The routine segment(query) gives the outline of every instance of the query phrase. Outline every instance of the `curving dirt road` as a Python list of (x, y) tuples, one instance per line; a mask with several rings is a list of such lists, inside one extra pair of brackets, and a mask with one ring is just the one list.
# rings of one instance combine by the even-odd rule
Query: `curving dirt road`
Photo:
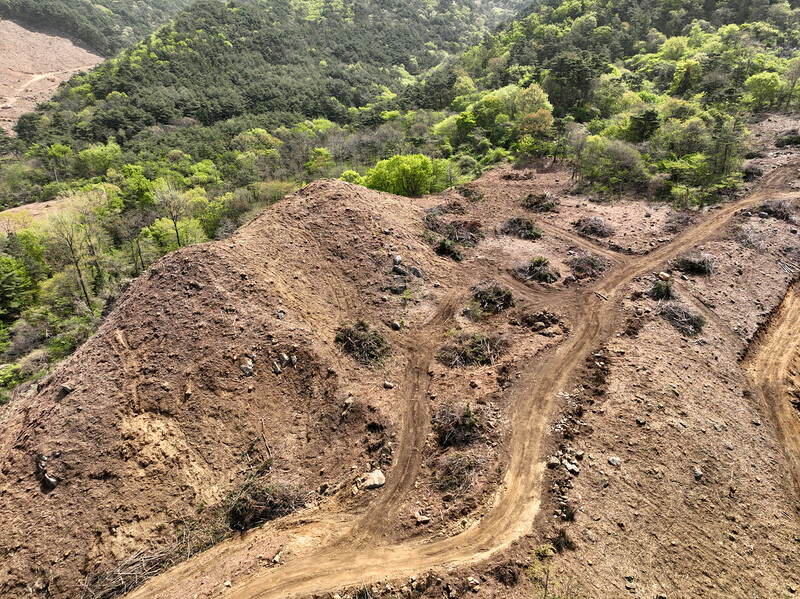
[[(515, 427), (510, 442), (510, 464), (491, 507), (482, 520), (460, 534), (446, 539), (417, 538), (394, 546), (384, 538), (385, 524), (403, 504), (404, 494), (415, 481), (419, 466), (417, 455), (427, 434), (428, 420), (424, 401), (427, 371), (434, 349), (412, 345), (407, 349), (409, 366), (402, 388), (406, 403), (406, 414), (399, 441), (400, 448), (387, 485), (372, 506), (351, 522), (331, 544), (301, 556), (288, 558), (283, 566), (260, 571), (230, 590), (227, 596), (243, 599), (267, 598), (309, 594), (417, 574), (428, 569), (479, 562), (502, 550), (531, 529), (540, 504), (544, 468), (542, 448), (547, 429), (558, 407), (558, 396), (587, 354), (616, 332), (622, 316), (618, 309), (620, 296), (631, 281), (660, 267), (664, 262), (701, 244), (716, 234), (738, 210), (762, 199), (798, 195), (784, 192), (786, 182), (796, 176), (796, 165), (776, 170), (763, 179), (758, 191), (743, 199), (708, 212), (705, 219), (645, 256), (615, 255), (613, 268), (593, 286), (560, 292), (574, 330), (561, 345), (530, 362), (510, 391)], [(182, 583), (196, 577), (205, 565), (246, 548), (248, 539), (228, 542), (179, 566), (129, 595), (133, 598), (181, 597)], [(780, 384), (790, 363), (769, 346), (759, 356), (755, 369), (773, 370), (758, 381), (771, 389)], [(785, 338), (778, 336), (771, 341), (777, 348), (790, 344), (800, 352), (800, 339), (791, 339), (791, 324), (800, 320), (800, 300), (789, 302), (785, 317)], [(457, 307), (464, 290), (450, 294), (436, 316), (423, 329), (441, 327)], [(784, 429), (788, 449), (796, 466), (800, 457), (800, 431)], [(526, 300), (539, 297), (542, 292), (516, 287)], [(587, 246), (586, 240), (573, 240)], [(595, 291), (609, 298), (604, 301)], [(793, 424), (800, 429), (796, 416)], [(301, 526), (296, 534), (304, 534)]]
[(800, 327), (800, 295), (794, 286), (789, 288), (783, 302), (756, 344), (754, 353), (743, 365), (750, 378), (765, 404), (779, 435), (779, 439), (790, 465), (797, 496), (800, 496), (800, 403), (797, 408), (791, 403), (797, 400), (800, 393)]

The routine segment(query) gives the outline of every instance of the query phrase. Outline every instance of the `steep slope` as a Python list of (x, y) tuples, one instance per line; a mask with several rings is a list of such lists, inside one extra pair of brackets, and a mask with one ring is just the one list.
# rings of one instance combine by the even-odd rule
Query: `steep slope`
[[(520, 360), (503, 359), (517, 374), (501, 401), (513, 418), (509, 463), (499, 494), (485, 498), (477, 519), (465, 521), (466, 530), (434, 527), (429, 536), (396, 544), (402, 525), (391, 521), (394, 514), (410, 513), (386, 505), (435, 505), (435, 493), (420, 469), (419, 489), (404, 500), (396, 494), (377, 500), (378, 509), (356, 516), (324, 547), (317, 546), (322, 519), (292, 527), (294, 541), (283, 546), (280, 567), (263, 570), (263, 544), (275, 533), (272, 528), (216, 549), (154, 581), (132, 597), (216, 596), (231, 579), (234, 597), (311, 596), (325, 591), (353, 597), (365, 583), (373, 595), (391, 596), (407, 577), (433, 568), (434, 574), (412, 578), (414, 589), (428, 596), (457, 595), (473, 587), (479, 596), (530, 596), (531, 584), (506, 590), (489, 557), (527, 566), (534, 581), (539, 563), (525, 553), (563, 529), (575, 551), (565, 551), (551, 569), (550, 592), (566, 588), (575, 596), (697, 596), (720, 597), (776, 596), (798, 586), (795, 545), (800, 527), (790, 457), (797, 440), (781, 441), (791, 431), (772, 419), (737, 361), (755, 332), (764, 324), (798, 271), (793, 224), (752, 216), (751, 207), (769, 199), (797, 199), (792, 187), (798, 162), (796, 153), (739, 201), (699, 216), (679, 234), (663, 232), (669, 216), (650, 207), (644, 217), (634, 204), (592, 206), (591, 211), (619, 227), (612, 240), (631, 234), (653, 243), (639, 255), (618, 255), (606, 276), (584, 287), (532, 289), (537, 304), (562, 310), (572, 329), (559, 348)], [(664, 305), (647, 297), (647, 292), (662, 270), (672, 271), (678, 304), (704, 316), (706, 324), (699, 335), (681, 334), (659, 314)], [(498, 181), (479, 183), (490, 204), (470, 210), (467, 216), (502, 223), (503, 197), (540, 186), (535, 182), (500, 186)], [(697, 250), (709, 252), (717, 261), (714, 275), (681, 277), (672, 260)], [(435, 368), (431, 385), (416, 396), (421, 400), (428, 392), (464, 396), (467, 378), (484, 394), (485, 369), (471, 369), (454, 390), (453, 379), (439, 385)], [(571, 214), (548, 219), (545, 245), (537, 243), (535, 252), (557, 255)], [(467, 261), (470, 269), (501, 264), (497, 237)], [(742, 245), (742, 233), (769, 240), (758, 246)], [(600, 253), (603, 246), (588, 240), (578, 244)], [(566, 201), (568, 212), (587, 208)], [(503, 330), (503, 318), (486, 324)], [(422, 444), (417, 451), (424, 456), (431, 445)]]
[(4, 39), (0, 51), (0, 114), (0, 125), (10, 133), (19, 116), (34, 109), (36, 105), (51, 98), (60, 83), (68, 79), (77, 72), (88, 70), (102, 61), (101, 57), (77, 47), (66, 39), (31, 31), (11, 21), (0, 21), (0, 38)]
[[(381, 375), (359, 368), (332, 347), (335, 327), (382, 311), (379, 266), (386, 261), (386, 239), (379, 227), (392, 227), (394, 240), (413, 237), (415, 223), (404, 202), (337, 182), (312, 186), (252, 223), (229, 241), (184, 249), (159, 263), (133, 285), (100, 330), (73, 358), (24, 396), (3, 408), (0, 452), (3, 456), (2, 483), (3, 550), (1, 595), (22, 596), (31, 588), (46, 589), (51, 596), (74, 597), (83, 578), (165, 537), (175, 523), (193, 518), (207, 506), (217, 504), (248, 472), (248, 464), (263, 463), (271, 449), (273, 482), (295, 485), (305, 497), (325, 480), (331, 486), (364, 473), (384, 444), (384, 423), (397, 419), (388, 394), (373, 387)], [(280, 376), (272, 371), (282, 352), (296, 359), (296, 366), (284, 364)], [(349, 393), (358, 399), (345, 420), (341, 414)], [(59, 482), (51, 491), (44, 475)], [(252, 361), (252, 376), (243, 372)]]
[[(73, 596), (81, 580), (98, 597), (108, 579), (140, 576), (147, 561), (203, 512), (215, 508), (271, 455), (268, 482), (302, 490), (308, 508), (211, 549), (135, 591), (133, 597), (265, 597), (333, 592), (386, 580), (373, 593), (391, 595), (400, 578), (431, 569), (437, 574), (416, 579), (416, 590), (434, 596), (469, 587), (468, 575), (482, 575), (479, 595), (523, 596), (540, 587), (522, 580), (507, 590), (493, 573), (496, 562), (535, 566), (529, 550), (565, 532), (576, 548), (555, 559), (554, 578), (590, 598), (628, 593), (718, 596), (772, 595), (797, 584), (793, 540), (799, 533), (797, 501), (777, 423), (768, 418), (737, 359), (780, 300), (798, 267), (793, 224), (750, 213), (751, 206), (776, 198), (794, 200), (797, 156), (790, 150), (745, 199), (698, 214), (678, 234), (665, 228), (681, 221), (667, 207), (625, 202), (587, 205), (581, 197), (567, 199), (568, 173), (496, 170), (460, 193), (405, 200), (332, 180), (312, 184), (267, 211), (228, 241), (181, 250), (157, 264), (129, 290), (96, 336), (34, 391), (16, 398), (3, 412), (1, 518), (9, 530), (2, 563), (5, 594), (15, 597), (37, 588), (57, 597)], [(339, 323), (361, 318), (379, 326), (393, 354), (376, 371), (356, 365), (333, 341)], [(564, 273), (578, 251), (591, 251), (606, 260), (606, 272), (564, 284), (522, 283), (510, 273), (533, 256), (545, 256)], [(700, 335), (681, 334), (660, 315), (663, 304), (647, 296), (656, 272), (672, 270), (678, 305), (706, 317)], [(544, 237), (534, 242), (501, 232), (510, 217), (530, 217), (519, 200), (547, 191), (561, 200), (558, 212), (537, 216)], [(463, 444), (447, 445), (436, 435), (438, 414), (465, 401), (473, 407), (477, 435)], [(503, 338), (493, 364), (454, 369), (444, 358), (452, 345), (474, 339)], [(517, 305), (475, 320), (474, 285), (492, 279), (510, 291)], [(435, 229), (462, 239), (466, 232), (480, 232), (460, 263), (434, 253)], [(712, 276), (680, 276), (672, 260), (695, 251), (711, 252), (718, 268)], [(571, 225), (576, 217), (592, 215), (616, 228), (607, 241), (578, 236)], [(378, 466), (386, 475), (385, 487), (369, 490), (365, 475)], [(450, 488), (453, 464), (471, 464), (458, 491)], [(297, 356), (276, 373), (281, 353)], [(738, 240), (745, 239), (768, 239), (756, 249)]]
[[(247, 2), (221, 3), (215, 0), (200, 0), (175, 17), (174, 21), (90, 74), (72, 81), (47, 108), (58, 113), (58, 125), (46, 135), (77, 135), (84, 139), (104, 141), (112, 134), (122, 144), (149, 126), (209, 124), (245, 116), (255, 125), (273, 128), (307, 118), (323, 117), (340, 122), (348, 119), (350, 110), (384, 98), (390, 99), (422, 73), (479, 40), (506, 11), (497, 11), (495, 2), (479, 3), (463, 0), (458, 3), (431, 5), (420, 0), (379, 2), (350, 0), (342, 3), (251, 0)], [(20, 130), (20, 137), (34, 139), (42, 113), (30, 117)]]

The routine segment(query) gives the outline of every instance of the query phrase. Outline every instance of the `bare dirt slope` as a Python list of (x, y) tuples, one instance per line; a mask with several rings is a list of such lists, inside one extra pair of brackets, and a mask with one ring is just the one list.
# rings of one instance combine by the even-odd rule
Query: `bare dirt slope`
[[(794, 340), (770, 341), (773, 328), (791, 336), (792, 307), (776, 311), (800, 267), (796, 225), (762, 212), (763, 201), (794, 199), (800, 157), (788, 149), (745, 198), (676, 219), (666, 207), (630, 201), (596, 204), (568, 194), (569, 178), (563, 171), (494, 171), (464, 190), (418, 199), (397, 198), (336, 181), (319, 181), (290, 196), (224, 242), (184, 249), (164, 259), (135, 283), (95, 337), (40, 385), (15, 399), (0, 415), (0, 498), (2, 592), (14, 598), (37, 589), (56, 597), (74, 597), (79, 584), (137, 552), (165, 541), (173, 526), (224, 500), (271, 448), (270, 483), (292, 485), (306, 493), (308, 508), (224, 542), (150, 581), (131, 597), (277, 597), (326, 593), (352, 594), (366, 583), (374, 594), (525, 596), (533, 592), (527, 577), (508, 574), (532, 565), (529, 550), (563, 534), (575, 546), (556, 557), (551, 584), (567, 585), (578, 597), (777, 597), (800, 584), (798, 496), (792, 475), (792, 427), (779, 382), (771, 396), (766, 368), (782, 381), (793, 367), (773, 364), (771, 347), (792, 347)], [(378, 326), (393, 347), (391, 357), (374, 370), (358, 365), (332, 342), (338, 325), (362, 318)], [(436, 359), (447, 345), (476, 334), (505, 339), (492, 364), (454, 369)], [(468, 444), (449, 446), (437, 440), (431, 419), (448, 405), (473, 405), (479, 435)], [(697, 336), (682, 334), (660, 315), (666, 304), (646, 295), (661, 271), (669, 271), (677, 304), (707, 322)], [(517, 303), (502, 313), (474, 319), (473, 286), (489, 279), (510, 290)], [(460, 262), (436, 254), (424, 224), (448, 234), (482, 233)], [(562, 275), (553, 285), (519, 281), (511, 272), (534, 256), (546, 256)], [(568, 259), (585, 250), (605, 258), (605, 271), (570, 282)], [(577, 236), (570, 222), (584, 214), (602, 217), (617, 229), (609, 239)], [(531, 241), (503, 233), (504, 223), (512, 216), (537, 219), (545, 234)], [(673, 259), (698, 252), (713, 255), (713, 275), (681, 274)], [(547, 191), (560, 201), (556, 213), (535, 214), (522, 208), (521, 199)], [(471, 464), (468, 476), (456, 490), (445, 484), (453, 463)], [(366, 490), (363, 475), (380, 466), (386, 475), (385, 487)], [(753, 346), (753, 368), (739, 364), (755, 334), (766, 349)], [(272, 370), (282, 355), (298, 357), (296, 366)]]
[(34, 109), (36, 105), (50, 98), (61, 82), (65, 81), (78, 72), (88, 70), (102, 62), (103, 58), (76, 46), (68, 39), (31, 31), (9, 20), (0, 20), (0, 125), (10, 133), (19, 116)]

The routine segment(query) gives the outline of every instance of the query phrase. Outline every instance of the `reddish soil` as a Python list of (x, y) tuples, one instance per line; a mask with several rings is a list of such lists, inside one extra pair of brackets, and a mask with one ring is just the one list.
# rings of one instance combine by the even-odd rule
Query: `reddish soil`
[(65, 81), (78, 72), (88, 70), (102, 62), (103, 58), (76, 46), (67, 39), (28, 30), (12, 21), (0, 20), (0, 109), (0, 125), (10, 133), (17, 120), (22, 114), (32, 111), (36, 105), (51, 98), (61, 82)]
[[(268, 480), (291, 484), (307, 493), (308, 508), (230, 539), (153, 579), (130, 597), (268, 597), (353, 594), (365, 583), (374, 595), (521, 597), (541, 594), (531, 550), (563, 532), (575, 545), (550, 560), (549, 592), (575, 597), (777, 597), (800, 586), (798, 484), (800, 480), (795, 388), (800, 305), (787, 290), (800, 270), (796, 224), (761, 215), (760, 204), (776, 197), (795, 201), (800, 154), (790, 149), (759, 160), (780, 162), (738, 200), (694, 213), (677, 233), (668, 207), (629, 200), (600, 204), (568, 193), (569, 173), (496, 170), (469, 186), (472, 191), (416, 199), (398, 198), (337, 181), (317, 181), (269, 209), (227, 241), (184, 249), (167, 257), (134, 283), (95, 337), (35, 389), (20, 393), (0, 414), (3, 464), (0, 491), (4, 540), (0, 558), (1, 593), (14, 597), (45, 589), (52, 597), (73, 597), (84, 580), (140, 550), (165, 544), (172, 526), (223, 500), (266, 457), (265, 440), (275, 460)], [(391, 358), (375, 369), (357, 365), (333, 341), (338, 325), (363, 318), (380, 328), (392, 346)], [(480, 223), (485, 236), (457, 262), (435, 253), (423, 226), (426, 210), (454, 202), (439, 217), (444, 223)], [(492, 365), (452, 369), (436, 359), (443, 345), (471, 332), (502, 335), (509, 347)], [(459, 447), (440, 446), (431, 419), (447, 403), (472, 406), (478, 419), (478, 439)], [(665, 305), (646, 294), (661, 271), (669, 272), (679, 305), (707, 319), (698, 336), (683, 335), (659, 314)], [(491, 279), (512, 291), (516, 306), (475, 321), (466, 315), (474, 285)], [(523, 283), (511, 273), (534, 256), (546, 256), (562, 276), (555, 284)], [(440, 489), (442, 464), (458, 453), (478, 465), (458, 492)], [(602, 274), (564, 284), (571, 255), (590, 250), (608, 261)], [(499, 232), (510, 216), (533, 218), (545, 230), (541, 240), (521, 240)], [(715, 273), (681, 275), (673, 260), (698, 251), (714, 255)], [(585, 215), (600, 216), (616, 229), (609, 239), (582, 237), (570, 224)], [(561, 200), (557, 212), (540, 215), (522, 209), (520, 199), (547, 191)], [(394, 294), (393, 256), (423, 276), (406, 276), (407, 292)], [(387, 474), (385, 487), (365, 490), (364, 475), (378, 466)], [(298, 357), (297, 366), (271, 371), (281, 352)], [(59, 483), (48, 493), (38, 456), (47, 456), (46, 473)], [(760, 243), (742, 246), (743, 230)], [(239, 367), (253, 361), (252, 377)]]

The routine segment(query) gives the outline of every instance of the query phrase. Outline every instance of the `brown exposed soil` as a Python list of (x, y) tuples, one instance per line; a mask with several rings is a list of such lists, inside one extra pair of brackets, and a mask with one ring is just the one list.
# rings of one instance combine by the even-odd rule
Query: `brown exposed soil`
[(53, 95), (59, 84), (78, 72), (87, 70), (102, 62), (103, 58), (77, 46), (67, 39), (31, 31), (9, 20), (0, 20), (0, 113), (0, 125), (10, 133), (13, 126), (21, 115), (34, 109), (36, 105), (47, 100)]
[[(571, 548), (553, 558), (552, 582), (576, 597), (777, 597), (800, 585), (796, 391), (797, 302), (789, 288), (800, 268), (796, 225), (760, 214), (758, 204), (771, 199), (800, 200), (795, 184), (800, 154), (785, 149), (780, 162), (736, 201), (695, 212), (679, 232), (664, 233), (671, 209), (630, 200), (599, 204), (570, 194), (567, 172), (493, 171), (471, 185), (473, 193), (452, 192), (418, 199), (396, 198), (337, 181), (318, 181), (278, 203), (227, 241), (184, 249), (165, 258), (134, 284), (94, 338), (39, 386), (22, 393), (0, 412), (2, 550), (0, 554), (0, 592), (15, 598), (38, 588), (55, 597), (73, 597), (82, 583), (141, 550), (166, 544), (171, 530), (238, 487), (269, 447), (274, 460), (268, 480), (304, 490), (307, 508), (229, 539), (148, 582), (129, 596), (147, 598), (354, 595), (365, 584), (370, 595), (520, 597), (543, 593), (529, 575), (538, 565), (530, 550), (557, 539)], [(379, 329), (391, 346), (391, 355), (374, 368), (356, 363), (334, 341), (339, 325), (363, 319)], [(505, 340), (492, 364), (452, 368), (436, 358), (443, 346), (490, 336)], [(665, 305), (646, 294), (661, 272), (668, 273), (678, 305), (707, 322), (697, 336), (686, 336), (660, 315)], [(474, 247), (461, 246), (462, 262), (437, 254), (434, 245), (452, 221), (470, 223)], [(461, 444), (443, 442), (434, 415), (457, 414), (468, 404), (475, 420)], [(472, 301), (476, 286), (489, 281), (511, 291), (516, 304), (480, 314)], [(555, 283), (521, 282), (513, 271), (537, 256), (546, 257), (561, 276)], [(568, 281), (570, 257), (586, 251), (602, 256), (609, 266), (594, 276)], [(715, 257), (714, 274), (681, 274), (672, 261), (700, 251)], [(602, 217), (616, 232), (608, 239), (579, 236), (571, 223), (585, 215)], [(545, 234), (531, 241), (501, 233), (502, 224), (514, 217), (535, 219)], [(519, 205), (528, 194), (546, 191), (560, 198), (558, 212), (534, 214)], [(387, 475), (384, 487), (367, 490), (364, 476), (377, 467)], [(743, 227), (764, 239), (758, 248), (741, 245)], [(439, 235), (425, 230), (425, 215), (437, 213)], [(282, 355), (297, 357), (297, 365), (274, 369)]]

